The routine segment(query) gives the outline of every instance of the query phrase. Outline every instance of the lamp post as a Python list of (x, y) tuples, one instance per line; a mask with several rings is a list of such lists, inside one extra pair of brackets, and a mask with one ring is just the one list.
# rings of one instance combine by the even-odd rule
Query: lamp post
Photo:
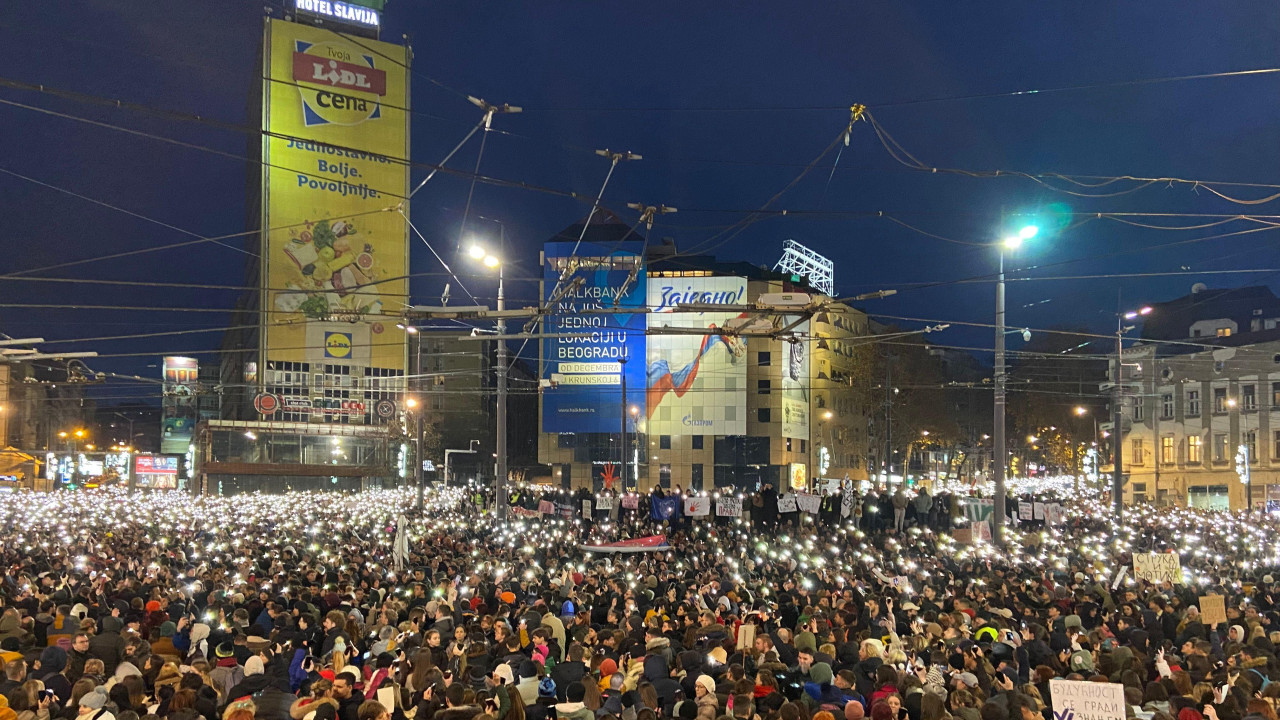
[[(500, 520), (505, 520), (507, 513), (507, 404), (507, 349), (505, 337), (506, 327), (505, 319), (499, 315), (496, 326), (497, 330), (496, 373), (497, 394), (496, 405), (496, 464), (494, 485), (495, 509), (496, 517)], [(505, 310), (504, 287), (504, 265), (499, 257), (490, 253), (479, 244), (472, 244), (468, 251), (471, 258), (480, 262), (487, 268), (496, 269), (498, 276), (497, 299), (497, 310), (500, 314)]]
[(1112, 486), (1114, 514), (1117, 530), (1123, 516), (1123, 413), (1121, 383), (1123, 375), (1122, 370), (1122, 342), (1124, 334), (1134, 326), (1125, 326), (1124, 321), (1133, 320), (1149, 314), (1153, 311), (1149, 305), (1138, 309), (1117, 314), (1116, 351), (1113, 372), (1112, 405), (1113, 471)]
[[(632, 475), (634, 487), (638, 490), (638, 458), (639, 438), (638, 417), (639, 409), (637, 405), (631, 405), (628, 409), (631, 417), (632, 437), (632, 458), (633, 462)], [(625, 472), (625, 464), (624, 462), (622, 488), (623, 492), (627, 491), (627, 486)]]
[(1001, 241), (999, 255), (999, 269), (996, 293), (996, 318), (995, 341), (993, 422), (994, 437), (993, 456), (994, 468), (993, 528), (992, 541), (998, 547), (1003, 546), (1003, 531), (1006, 509), (1005, 497), (1006, 451), (1005, 418), (1006, 411), (1005, 316), (1005, 282), (1004, 265), (1005, 251), (1017, 250), (1024, 240), (1029, 240), (1038, 234), (1039, 228), (1034, 225), (1026, 225), (1017, 232)]
[(409, 430), (412, 434), (414, 446), (414, 472), (413, 477), (416, 490), (415, 507), (419, 515), (424, 511), (425, 493), (423, 463), (422, 421), (421, 412), (417, 409), (419, 404), (416, 398), (410, 397), (405, 400), (409, 421)]

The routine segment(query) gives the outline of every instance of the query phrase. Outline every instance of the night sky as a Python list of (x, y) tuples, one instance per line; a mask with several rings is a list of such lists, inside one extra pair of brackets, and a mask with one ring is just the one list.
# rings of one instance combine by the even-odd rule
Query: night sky
[[(1247, 183), (1280, 183), (1280, 73), (1001, 96), (1006, 93), (1274, 67), (1280, 19), (1275, 3), (813, 3), (436, 3), (390, 0), (382, 39), (409, 36), (414, 50), (412, 160), (437, 163), (481, 116), (459, 93), (523, 106), (524, 114), (497, 118), (483, 157), (481, 173), (593, 197), (608, 167), (591, 149), (632, 150), (645, 159), (618, 168), (603, 204), (633, 222), (629, 201), (680, 208), (652, 231), (686, 249), (701, 245), (789, 184), (846, 127), (849, 103), (864, 103), (902, 146), (928, 166), (1109, 176), (1163, 176)], [(806, 212), (759, 221), (712, 251), (723, 259), (773, 265), (789, 237), (833, 258), (839, 296), (897, 287), (899, 296), (862, 304), (868, 310), (906, 317), (983, 323), (992, 321), (993, 289), (989, 281), (911, 289), (911, 284), (962, 280), (994, 272), (996, 250), (962, 243), (987, 243), (999, 236), (1001, 217), (1064, 203), (1073, 212), (1277, 214), (1280, 201), (1249, 206), (1227, 202), (1198, 187), (1163, 184), (1109, 198), (1075, 197), (1017, 177), (977, 178), (912, 171), (895, 162), (866, 122), (857, 124), (833, 174), (834, 151), (772, 207)], [(7, 237), (1, 274), (193, 239), (241, 233), (246, 226), (246, 133), (0, 87), (0, 98), (213, 148), (219, 155), (0, 104), (0, 187)], [(234, 125), (248, 125), (247, 100), (256, 92), (263, 1), (150, 3), (116, 0), (64, 0), (53, 3), (9, 3), (0, 14), (0, 76), (12, 80), (129, 101)], [(36, 272), (34, 277), (219, 285), (233, 289), (166, 288), (0, 279), (0, 303), (85, 304), (145, 308), (107, 311), (0, 307), (0, 333), (48, 338), (47, 350), (97, 350), (94, 369), (158, 376), (159, 355), (217, 350), (224, 325), (245, 275), (242, 238)], [(1151, 278), (1042, 279), (1010, 286), (1009, 324), (1039, 329), (1072, 324), (1106, 331), (1122, 287), (1126, 305), (1172, 299), (1199, 281), (1216, 288), (1280, 282), (1280, 257), (1272, 230), (1218, 239), (1197, 239), (1264, 226), (1244, 220), (1195, 230), (1153, 230), (1077, 215), (1070, 230), (1031, 242), (1009, 262), (1032, 278), (1196, 271)], [(585, 203), (533, 191), (477, 184), (472, 213), (503, 221), (510, 246), (509, 293), (517, 304), (533, 303), (541, 242), (589, 211)], [(493, 280), (468, 274), (456, 247), (469, 181), (441, 174), (413, 199), (414, 222), (482, 301), (494, 296)], [(990, 348), (990, 330), (957, 326), (930, 339), (957, 347)], [(445, 278), (428, 274), (413, 281), (414, 301), (435, 305)], [(174, 226), (167, 228), (10, 175), (17, 173)], [(1216, 222), (1212, 217), (1131, 217), (1134, 222), (1180, 227)], [(443, 270), (416, 238), (411, 259), (415, 274)], [(155, 387), (113, 387), (102, 399), (155, 396)], [(1266, 197), (1278, 189), (1217, 186), (1241, 198)], [(469, 170), (476, 163), (477, 138), (450, 165)], [(875, 215), (881, 212), (956, 243), (932, 238)], [(473, 218), (468, 227), (497, 237), (498, 225)], [(1108, 193), (1135, 187), (1123, 181), (1084, 193)], [(1273, 273), (1213, 274), (1206, 271), (1269, 268)]]

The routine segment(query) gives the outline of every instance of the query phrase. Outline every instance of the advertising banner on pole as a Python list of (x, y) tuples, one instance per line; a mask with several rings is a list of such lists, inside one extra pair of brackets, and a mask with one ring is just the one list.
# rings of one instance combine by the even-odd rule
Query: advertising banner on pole
[[(810, 377), (810, 348), (805, 340), (800, 341), (783, 343), (782, 392), (782, 400), (781, 404), (782, 416), (781, 430), (784, 437), (809, 441), (810, 434), (809, 413)], [(809, 333), (810, 321), (806, 320), (795, 327), (794, 331), (803, 338)], [(782, 320), (785, 327), (799, 318), (792, 316), (784, 316)]]
[[(543, 327), (542, 352), (542, 379), (547, 383), (542, 392), (542, 432), (620, 433), (625, 410), (622, 401), (625, 381), (626, 404), (637, 408), (637, 417), (645, 416), (645, 314), (646, 281), (640, 242), (620, 242), (607, 246), (590, 243), (556, 242), (544, 245), (543, 301), (552, 305)], [(616, 309), (638, 312), (590, 312)]]
[(161, 452), (171, 454), (184, 454), (188, 451), (198, 417), (198, 360), (188, 357), (166, 356), (163, 360), (163, 386)]
[(674, 312), (676, 305), (692, 303), (741, 306), (746, 301), (747, 281), (739, 277), (664, 278), (648, 280), (648, 316), (646, 405), (649, 435), (744, 435), (746, 431), (746, 340), (715, 333), (742, 323), (748, 316), (738, 312)]

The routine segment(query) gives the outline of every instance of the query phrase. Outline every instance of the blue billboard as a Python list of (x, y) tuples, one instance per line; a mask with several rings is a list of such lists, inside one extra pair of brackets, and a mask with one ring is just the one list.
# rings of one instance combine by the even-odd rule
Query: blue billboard
[[(622, 403), (624, 388), (627, 406), (637, 407), (637, 417), (645, 417), (646, 357), (646, 281), (641, 242), (621, 242), (608, 244), (555, 242), (544, 245), (544, 303), (554, 301), (544, 323), (542, 346), (542, 379), (550, 382), (542, 391), (542, 428), (544, 432), (568, 433), (618, 433), (626, 411)], [(637, 312), (593, 313), (594, 309), (616, 309)]]

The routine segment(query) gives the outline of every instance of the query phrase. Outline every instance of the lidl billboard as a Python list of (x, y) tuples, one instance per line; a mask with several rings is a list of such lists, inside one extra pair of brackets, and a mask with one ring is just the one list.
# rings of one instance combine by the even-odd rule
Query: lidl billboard
[[(544, 302), (557, 298), (544, 325), (542, 376), (549, 383), (542, 393), (543, 432), (568, 433), (613, 433), (620, 432), (624, 409), (622, 401), (625, 380), (628, 406), (636, 406), (642, 416), (645, 404), (645, 308), (646, 277), (641, 256), (641, 242), (623, 242), (605, 246), (588, 243), (547, 243), (544, 248)], [(621, 313), (592, 313), (595, 309), (610, 310), (617, 308)]]
[(715, 333), (746, 317), (733, 312), (674, 312), (676, 305), (688, 303), (704, 303), (722, 305), (743, 305), (746, 301), (747, 282), (741, 277), (701, 277), (697, 278), (650, 278), (648, 285), (649, 313), (648, 318), (646, 404), (649, 435), (746, 435), (746, 341), (740, 337), (729, 337)]
[(263, 136), (263, 306), (266, 316), (262, 341), (266, 361), (323, 363), (337, 360), (404, 372), (406, 362), (404, 332), (395, 327), (397, 311), (407, 302), (407, 221), (395, 208), (408, 192), (408, 50), (403, 46), (361, 38), (349, 38), (326, 29), (270, 18), (265, 27)]

